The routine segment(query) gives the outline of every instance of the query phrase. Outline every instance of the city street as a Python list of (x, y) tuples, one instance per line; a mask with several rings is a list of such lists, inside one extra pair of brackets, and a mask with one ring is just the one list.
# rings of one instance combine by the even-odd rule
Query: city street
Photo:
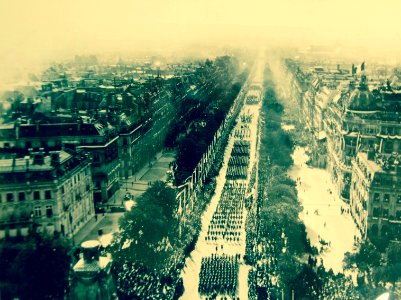
[(130, 193), (135, 197), (142, 195), (147, 189), (150, 183), (160, 180), (164, 182), (167, 178), (167, 172), (170, 168), (169, 167), (170, 163), (174, 161), (175, 157), (175, 152), (159, 152), (156, 156), (156, 160), (150, 162), (146, 165), (140, 170), (132, 176), (127, 179), (122, 179), (120, 187), (120, 194), (125, 195), (126, 191)]
[(97, 1), (0, 1), (1, 28), (0, 67), (0, 299), (141, 300), (318, 300), (401, 299), (401, 55), (400, 20), (401, 1), (253, 1), (139, 1), (135, 0)]
[[(174, 160), (175, 154), (172, 152), (161, 152), (156, 155), (156, 160), (145, 166), (134, 175), (130, 177), (127, 181), (121, 181), (120, 190), (109, 200), (108, 204), (111, 206), (117, 206), (123, 202), (128, 210), (135, 204), (135, 200), (123, 201), (124, 197), (127, 191), (136, 198), (142, 195), (147, 189), (150, 183), (159, 180), (165, 181), (167, 178), (167, 170), (169, 170), (169, 164)], [(98, 214), (98, 216), (93, 218), (75, 235), (74, 240), (75, 244), (79, 244), (85, 240), (94, 239), (99, 239), (104, 246), (111, 242), (113, 232), (117, 231), (119, 226), (118, 221), (123, 214), (124, 213), (107, 213), (105, 214)], [(98, 231), (102, 230), (103, 234), (100, 238)]]
[(295, 181), (300, 178), (297, 184), (298, 196), (303, 207), (303, 211), (301, 217), (305, 224), (308, 236), (311, 241), (312, 246), (315, 246), (319, 250), (322, 246), (319, 239), (324, 241), (329, 244), (318, 257), (318, 262), (322, 257), (324, 266), (327, 270), (331, 268), (335, 273), (342, 272), (343, 268), (342, 263), (345, 252), (352, 251), (354, 242), (354, 236), (359, 234), (353, 221), (351, 216), (346, 213), (341, 214), (341, 207), (348, 210), (348, 205), (340, 200), (327, 170), (309, 167), (306, 163), (308, 157), (305, 153), (305, 149), (297, 146), (293, 154), (294, 164), (289, 173), (290, 177)]
[[(242, 211), (241, 223), (239, 233), (239, 241), (234, 243), (226, 241), (227, 239), (219, 237), (215, 240), (209, 240), (210, 235), (209, 231), (215, 215), (223, 201), (224, 189), (231, 185), (243, 184), (246, 190), (248, 186), (253, 165), (257, 162), (257, 149), (256, 144), (257, 140), (260, 104), (257, 105), (244, 105), (238, 118), (237, 125), (233, 130), (226, 148), (223, 165), (216, 180), (216, 186), (215, 193), (211, 201), (202, 218), (202, 228), (195, 248), (186, 260), (186, 264), (182, 272), (182, 276), (184, 283), (185, 292), (181, 298), (183, 300), (206, 299), (211, 295), (201, 295), (198, 291), (198, 287), (201, 279), (199, 275), (201, 270), (202, 263), (202, 259), (214, 255), (218, 257), (234, 256), (239, 255), (239, 267), (237, 275), (238, 285), (233, 293), (241, 299), (248, 299), (248, 276), (249, 268), (242, 259), (245, 253), (245, 223), (247, 215), (247, 211), (244, 206), (239, 210)], [(234, 133), (236, 129), (241, 129), (244, 124), (241, 121), (241, 114), (252, 116), (249, 124), (250, 134), (245, 140), (250, 141), (249, 156), (249, 163), (247, 171), (247, 179), (243, 179), (227, 180), (228, 175), (227, 171), (230, 159), (233, 155), (234, 142), (244, 141), (243, 137), (235, 137)], [(217, 299), (232, 299), (232, 294), (222, 293), (218, 293)], [(239, 203), (236, 205), (242, 205), (240, 199), (234, 199)], [(217, 273), (216, 275), (219, 281), (222, 274)], [(257, 81), (262, 77), (257, 77), (253, 79)], [(263, 70), (259, 68), (259, 72)]]

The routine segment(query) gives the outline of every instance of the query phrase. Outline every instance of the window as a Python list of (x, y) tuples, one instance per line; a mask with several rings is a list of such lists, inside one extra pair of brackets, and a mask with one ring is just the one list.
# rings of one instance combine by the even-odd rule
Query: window
[(46, 216), (49, 218), (53, 216), (52, 206), (51, 205), (47, 205), (46, 208)]
[(383, 209), (383, 218), (388, 218), (389, 214), (389, 210), (387, 209)]
[(368, 128), (369, 132), (369, 134), (374, 134), (378, 132), (378, 131), (375, 126), (370, 125), (368, 126), (369, 130)]
[(19, 201), (24, 201), (25, 199), (25, 193), (24, 192), (20, 192), (19, 195)]
[(401, 210), (397, 210), (399, 211), (396, 211), (396, 217), (397, 219), (401, 219)]
[(50, 190), (46, 190), (45, 193), (45, 199), (47, 199), (48, 200), (52, 198), (51, 195), (52, 197), (51, 192)]
[(383, 202), (384, 201), (385, 202), (389, 202), (390, 198), (390, 195), (388, 194), (384, 194)]
[(374, 199), (373, 197), (374, 202), (380, 202), (380, 194), (378, 193), (374, 193)]
[(398, 195), (397, 198), (397, 203), (400, 204), (401, 204), (401, 195)]
[(7, 193), (7, 202), (13, 202), (14, 201), (14, 197), (13, 193)]
[(35, 208), (34, 206), (34, 216), (37, 217), (41, 217), (41, 208), (40, 206), (36, 206)]
[(373, 211), (373, 217), (378, 217), (379, 215), (379, 210), (380, 212), (379, 208), (374, 208)]
[(40, 191), (35, 191), (34, 194), (34, 200), (40, 200)]
[(63, 185), (61, 188), (61, 193), (64, 194), (65, 193), (65, 189)]

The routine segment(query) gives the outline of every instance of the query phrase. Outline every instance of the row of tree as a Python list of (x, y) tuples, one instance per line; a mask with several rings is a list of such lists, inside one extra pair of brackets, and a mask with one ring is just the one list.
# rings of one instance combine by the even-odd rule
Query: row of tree
[(271, 244), (266, 253), (262, 253), (262, 257), (276, 257), (271, 265), (272, 273), (278, 277), (280, 287), (291, 289), (296, 278), (302, 270), (302, 265), (299, 261), (299, 257), (311, 250), (306, 237), (305, 226), (299, 218), (299, 213), (302, 209), (297, 196), (296, 184), (287, 174), (287, 170), (294, 164), (291, 155), (293, 151), (293, 142), (289, 134), (281, 128), (281, 119), (285, 109), (275, 93), (275, 88), (270, 68), (265, 68), (264, 99), (262, 109), (265, 123), (261, 128), (261, 139), (259, 163), (259, 182), (260, 186), (258, 196), (259, 212), (258, 216), (259, 226), (259, 240)]
[[(159, 297), (159, 293), (163, 290), (162, 298), (170, 299), (179, 297), (183, 291), (182, 281), (179, 275), (184, 265), (186, 256), (194, 249), (201, 226), (201, 216), (214, 191), (215, 183), (211, 177), (218, 173), (211, 171), (202, 190), (197, 192), (196, 200), (190, 212), (187, 208), (180, 207), (176, 200), (176, 191), (162, 182), (155, 182), (142, 196), (137, 199), (135, 207), (124, 215), (120, 221), (120, 230), (115, 236), (109, 250), (113, 258), (113, 268), (120, 299), (151, 299)], [(199, 86), (212, 84), (213, 86), (202, 90), (198, 90), (190, 95), (182, 95), (183, 99), (178, 107), (183, 111), (177, 114), (183, 116), (176, 121), (170, 135), (166, 142), (168, 146), (178, 146), (178, 156), (177, 160), (179, 176), (183, 178), (184, 170), (192, 171), (210, 142), (214, 134), (239, 91), (241, 84), (237, 83), (235, 89), (230, 91), (229, 88), (237, 73), (237, 61), (231, 57), (222, 57), (213, 62), (207, 60), (203, 67), (198, 70)], [(217, 152), (213, 166), (217, 168), (221, 165), (224, 157), (224, 146), (229, 138), (227, 132), (222, 135), (221, 151)], [(175, 93), (177, 98), (185, 87), (178, 84)], [(244, 82), (245, 78), (240, 79)]]
[(184, 89), (185, 85), (181, 88), (180, 92), (176, 91), (176, 96), (182, 100), (176, 102), (177, 116), (180, 116), (175, 121), (166, 140), (167, 147), (177, 147), (177, 169), (175, 173), (176, 185), (181, 184), (188, 176), (192, 174), (193, 170), (212, 141), (215, 133), (224, 119), (226, 114), (234, 101), (247, 77), (248, 71), (247, 69), (240, 72), (238, 61), (236, 58), (229, 56), (217, 57), (214, 61), (206, 60), (196, 71), (192, 80), (192, 85), (190, 89)]
[[(154, 285), (153, 290), (147, 283), (156, 282), (166, 289), (174, 292), (179, 276), (180, 266), (183, 262), (183, 251), (184, 247), (179, 230), (180, 222), (177, 212), (178, 208), (175, 190), (158, 180), (141, 196), (137, 200), (135, 206), (120, 219), (120, 231), (115, 235), (109, 250), (113, 258), (113, 268), (120, 299), (132, 299), (140, 296), (141, 285), (146, 286), (149, 299), (158, 293), (154, 289), (161, 288)], [(130, 275), (134, 270), (141, 270), (134, 275)], [(188, 234), (187, 231), (181, 234)], [(148, 277), (148, 281), (143, 279)]]
[(293, 136), (281, 128), (282, 118), (291, 119), (296, 119), (297, 115), (289, 115), (285, 106), (289, 105), (275, 93), (275, 87), (270, 69), (265, 68), (264, 99), (262, 110), (261, 142), (259, 160), (259, 173), (258, 212), (257, 216), (258, 222), (257, 251), (256, 256), (258, 261), (255, 276), (250, 276), (249, 281), (258, 281), (258, 284), (250, 284), (256, 291), (250, 291), (250, 295), (255, 295), (253, 299), (265, 299), (268, 293), (272, 299), (280, 299), (283, 292), (289, 298), (292, 290), (295, 294), (296, 299), (313, 299), (323, 295), (329, 299), (338, 298), (345, 294), (350, 299), (359, 299), (351, 280), (341, 275), (334, 275), (332, 271), (326, 272), (323, 266), (318, 266), (314, 253), (307, 238), (305, 226), (299, 217), (302, 207), (298, 200), (296, 185), (295, 181), (288, 177), (287, 171), (294, 164), (291, 156), (294, 147)]

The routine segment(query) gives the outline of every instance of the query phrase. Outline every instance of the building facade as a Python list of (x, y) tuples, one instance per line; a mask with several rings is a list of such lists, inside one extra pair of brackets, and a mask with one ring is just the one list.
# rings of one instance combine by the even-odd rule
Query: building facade
[(45, 232), (51, 235), (57, 233), (63, 236), (70, 237), (86, 224), (94, 215), (93, 194), (93, 188), (91, 172), (91, 159), (81, 152), (63, 151), (57, 151), (46, 154), (42, 151), (32, 152), (24, 158), (0, 159), (0, 166), (0, 238), (26, 236), (32, 231)]
[(5, 155), (15, 153), (19, 157), (26, 155), (30, 149), (37, 150), (42, 147), (45, 152), (52, 151), (60, 151), (65, 144), (74, 145), (74, 148), (81, 148), (92, 155), (93, 161), (91, 165), (94, 187), (93, 191), (96, 208), (111, 198), (119, 188), (119, 171), (120, 166), (118, 141), (119, 137), (115, 128), (109, 128), (103, 125), (99, 122), (85, 122), (81, 119), (74, 122), (43, 124), (21, 124), (18, 119), (13, 126), (5, 125), (0, 125), (0, 147)]
[(401, 240), (401, 168), (399, 165), (401, 158), (399, 154), (386, 154), (370, 151), (369, 153), (359, 152), (356, 158), (352, 163), (352, 178), (350, 196), (350, 201), (351, 213), (363, 237), (378, 238), (384, 238), (394, 240)]
[(377, 88), (370, 90), (366, 76), (362, 74), (359, 84), (356, 88), (353, 82), (350, 82), (349, 87), (338, 92), (332, 99), (328, 106), (325, 119), (325, 131), (327, 135), (328, 169), (336, 183), (341, 196), (345, 201), (349, 201), (349, 194), (352, 168), (352, 161), (356, 156), (358, 152), (371, 150), (377, 148), (380, 153), (385, 153), (389, 154), (399, 152), (399, 144), (401, 133), (401, 118), (399, 117), (398, 110), (401, 103), (401, 95), (396, 91), (384, 90)]
[[(401, 91), (396, 85), (392, 85), (389, 80), (385, 83), (372, 75), (373, 79), (368, 80), (364, 64), (361, 65), (361, 72), (356, 75), (356, 69), (353, 65), (351, 74), (340, 69), (328, 71), (324, 67), (309, 73), (303, 72), (296, 62), (287, 60), (286, 64), (294, 95), (299, 104), (306, 133), (309, 137), (309, 153), (312, 165), (327, 168), (342, 200), (349, 203), (354, 220), (361, 232), (363, 237), (369, 237), (398, 239), (401, 232), (398, 225), (401, 214), (399, 204), (401, 200), (398, 187), (399, 183), (399, 168), (389, 167), (389, 162), (399, 162), (401, 132)], [(299, 87), (304, 85), (308, 87), (302, 91)]]

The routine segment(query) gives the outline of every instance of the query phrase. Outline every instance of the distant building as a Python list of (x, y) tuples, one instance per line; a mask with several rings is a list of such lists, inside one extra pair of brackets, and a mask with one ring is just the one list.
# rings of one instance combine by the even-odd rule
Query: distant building
[(359, 152), (352, 164), (352, 177), (350, 199), (351, 212), (357, 226), (360, 230), (363, 237), (378, 238), (384, 238), (394, 240), (401, 240), (401, 166), (399, 166), (401, 158), (400, 154), (382, 154), (371, 151), (368, 153)]
[(0, 238), (23, 236), (27, 236), (31, 231), (46, 232), (50, 234), (58, 233), (63, 236), (70, 237), (86, 224), (94, 215), (93, 190), (90, 159), (81, 152), (75, 152), (55, 151), (46, 156), (42, 149), (36, 152), (32, 152), (23, 158), (0, 159)]
[[(117, 65), (88, 65), (85, 61), (96, 61), (91, 57), (78, 57), (77, 64), (64, 65), (60, 64), (54, 65), (47, 69), (42, 76), (42, 82), (27, 95), (20, 93), (15, 95), (14, 100), (3, 118), (5, 124), (0, 124), (0, 156), (21, 158), (29, 154), (28, 148), (37, 151), (42, 147), (45, 152), (61, 150), (65, 144), (73, 145), (77, 149), (83, 149), (92, 156), (93, 197), (97, 211), (121, 204), (123, 199), (117, 199), (116, 194), (120, 187), (120, 179), (127, 179), (138, 171), (164, 148), (165, 139), (178, 115), (180, 104), (190, 91), (194, 93), (198, 91), (195, 73), (198, 65), (178, 65), (166, 71), (163, 79), (159, 68), (152, 67), (150, 63), (126, 65), (121, 62)], [(175, 74), (176, 69), (180, 75)]]
[(124, 128), (120, 131), (119, 146), (119, 156), (121, 159), (120, 177), (126, 179), (134, 174), (134, 172), (138, 170), (141, 165), (142, 167), (141, 157), (137, 154), (142, 148), (137, 146), (141, 141), (143, 123), (133, 128), (128, 127)]

